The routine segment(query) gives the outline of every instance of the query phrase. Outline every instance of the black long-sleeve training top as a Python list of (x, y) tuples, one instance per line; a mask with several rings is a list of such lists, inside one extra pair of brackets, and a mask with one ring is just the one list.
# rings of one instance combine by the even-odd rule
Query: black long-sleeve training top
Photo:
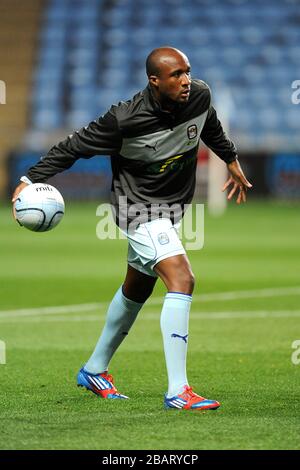
[(96, 155), (110, 155), (112, 168), (112, 203), (117, 211), (120, 196), (127, 197), (128, 204), (178, 204), (182, 206), (190, 203), (194, 194), (198, 147), (200, 139), (222, 159), (228, 164), (237, 158), (236, 147), (224, 132), (215, 110), (211, 104), (211, 94), (208, 85), (202, 81), (193, 79), (189, 99), (185, 104), (179, 104), (172, 113), (163, 110), (153, 96), (149, 85), (130, 100), (112, 106), (108, 112), (54, 146), (38, 163), (29, 169), (27, 176), (33, 182), (45, 182), (49, 178), (69, 168), (80, 158), (89, 158)]

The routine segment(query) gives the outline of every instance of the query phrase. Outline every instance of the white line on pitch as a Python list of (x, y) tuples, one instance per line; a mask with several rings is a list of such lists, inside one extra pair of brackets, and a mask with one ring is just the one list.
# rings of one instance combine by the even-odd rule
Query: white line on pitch
[(279, 296), (290, 295), (300, 295), (300, 286), (296, 287), (270, 288), (261, 289), (257, 290), (235, 291), (231, 292), (215, 293), (199, 295), (193, 295), (193, 299), (197, 301), (212, 301), (233, 300), (247, 298), (262, 298)]
[(8, 310), (4, 311), (0, 311), (0, 319), (10, 317), (8, 318), (28, 316), (43, 315), (49, 315), (71, 313), (94, 311), (107, 306), (107, 302), (102, 303), (97, 303), (81, 304), (60, 306), (44, 307), (40, 307), (28, 309)]
[[(300, 295), (300, 287), (284, 287), (282, 288), (269, 288), (256, 290), (238, 291), (233, 291), (229, 292), (193, 295), (193, 300), (202, 302), (219, 301), (233, 300), (251, 298), (258, 298), (275, 297), (289, 295)], [(71, 305), (33, 308), (13, 310), (0, 311), (0, 319), (9, 317), (10, 318), (17, 317), (43, 315), (50, 315), (72, 313), (97, 311), (95, 310), (106, 308), (109, 302), (102, 302), (100, 303), (92, 303)], [(163, 301), (163, 296), (150, 299), (145, 306), (161, 305)]]
[[(238, 311), (202, 312), (191, 312), (191, 319), (212, 320), (243, 319), (262, 318), (260, 319), (271, 318), (295, 318), (300, 317), (300, 310), (269, 311), (267, 310), (257, 311)], [(82, 315), (66, 316), (60, 315), (53, 317), (32, 317), (16, 318), (10, 319), (8, 318), (0, 320), (1, 323), (22, 322), (30, 323), (32, 322), (36, 323), (53, 322), (99, 322), (100, 320), (104, 320), (105, 316), (103, 313), (98, 315)], [(147, 313), (141, 313), (139, 317), (142, 322), (144, 321), (155, 320), (159, 321), (160, 316), (160, 312), (149, 312)]]

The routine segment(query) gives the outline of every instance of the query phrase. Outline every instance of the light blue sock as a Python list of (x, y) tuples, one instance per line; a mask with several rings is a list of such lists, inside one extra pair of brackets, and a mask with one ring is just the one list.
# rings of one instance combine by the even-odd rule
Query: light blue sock
[(96, 374), (108, 370), (109, 363), (113, 355), (121, 343), (127, 335), (136, 318), (138, 313), (143, 305), (143, 303), (138, 303), (126, 298), (122, 292), (122, 286), (116, 293), (108, 309), (105, 326), (104, 327), (102, 333), (90, 358), (84, 367), (89, 372)]
[(186, 373), (186, 361), (188, 341), (188, 330), (189, 314), (192, 296), (187, 294), (177, 293), (170, 292), (166, 294), (161, 314), (161, 326), (168, 377), (168, 398), (183, 392), (184, 385), (188, 385)]

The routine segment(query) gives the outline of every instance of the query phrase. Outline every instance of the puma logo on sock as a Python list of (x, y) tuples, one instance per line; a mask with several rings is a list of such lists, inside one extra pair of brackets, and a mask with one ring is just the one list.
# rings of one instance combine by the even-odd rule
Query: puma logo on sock
[(177, 338), (175, 337), (181, 338), (186, 344), (187, 342), (187, 340), (188, 334), (184, 336), (179, 335), (175, 333), (174, 333), (170, 335), (172, 336), (170, 337)]

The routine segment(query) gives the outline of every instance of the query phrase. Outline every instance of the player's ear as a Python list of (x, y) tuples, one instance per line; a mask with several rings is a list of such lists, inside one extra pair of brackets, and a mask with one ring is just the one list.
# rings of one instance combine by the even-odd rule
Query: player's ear
[(152, 86), (157, 87), (158, 85), (158, 80), (159, 80), (157, 76), (153, 75), (151, 75), (148, 77), (149, 81), (149, 82)]

